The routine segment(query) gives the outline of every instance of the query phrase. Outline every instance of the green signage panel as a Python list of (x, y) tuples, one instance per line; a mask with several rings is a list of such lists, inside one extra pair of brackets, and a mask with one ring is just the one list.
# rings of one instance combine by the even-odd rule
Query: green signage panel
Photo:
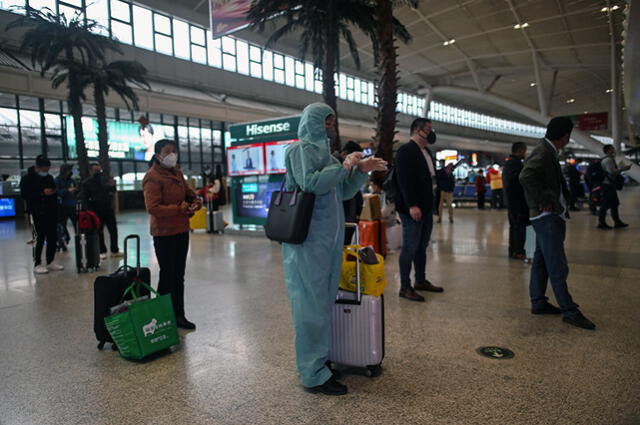
[(298, 126), (300, 120), (300, 116), (294, 116), (292, 117), (285, 117), (273, 120), (260, 121), (248, 123), (234, 124), (229, 127), (230, 134), (232, 139), (232, 144), (243, 144), (260, 142), (284, 140), (297, 138)]

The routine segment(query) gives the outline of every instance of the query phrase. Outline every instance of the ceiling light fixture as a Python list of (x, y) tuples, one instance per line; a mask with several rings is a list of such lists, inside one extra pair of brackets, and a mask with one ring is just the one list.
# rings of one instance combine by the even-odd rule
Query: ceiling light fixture
[(529, 24), (525, 22), (526, 23), (520, 24), (518, 24), (514, 25), (514, 29), (523, 29), (529, 27)]
[(535, 87), (536, 85), (536, 83), (532, 82), (531, 84), (530, 82), (530, 87)]
[(442, 45), (446, 46), (454, 44), (456, 41), (455, 39), (451, 39), (442, 43), (444, 44)]
[(615, 5), (611, 7), (603, 7), (601, 10), (601, 12), (605, 13), (617, 10), (620, 8), (618, 5)]
[(575, 101), (576, 100), (572, 98), (568, 100), (567, 99), (566, 103), (574, 103)]
[(606, 90), (606, 93), (612, 93), (613, 91), (614, 90), (610, 88)]

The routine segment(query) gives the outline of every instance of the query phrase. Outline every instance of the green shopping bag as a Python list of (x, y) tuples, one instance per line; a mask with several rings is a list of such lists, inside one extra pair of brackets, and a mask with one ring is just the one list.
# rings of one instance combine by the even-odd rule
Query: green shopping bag
[[(120, 354), (125, 358), (139, 360), (151, 354), (179, 344), (179, 337), (170, 295), (162, 295), (145, 283), (137, 280), (127, 288), (121, 300), (124, 300), (130, 291), (133, 295), (133, 302), (126, 311), (105, 317), (105, 324), (119, 350)], [(140, 285), (146, 287), (151, 293), (155, 294), (155, 298), (135, 301), (139, 298), (136, 289)]]

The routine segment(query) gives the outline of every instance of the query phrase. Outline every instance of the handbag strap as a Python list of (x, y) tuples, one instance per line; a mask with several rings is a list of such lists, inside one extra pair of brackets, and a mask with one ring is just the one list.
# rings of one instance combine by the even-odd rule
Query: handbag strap
[(157, 296), (161, 295), (154, 289), (151, 286), (137, 278), (134, 281), (124, 292), (120, 302), (122, 303), (125, 299), (128, 294), (131, 293), (133, 294), (133, 299), (136, 299), (140, 297), (136, 291), (137, 286), (142, 286)]
[[(281, 204), (283, 193), (285, 192), (286, 178), (286, 174), (282, 182), (280, 189), (274, 203), (277, 207)], [(299, 186), (295, 185), (294, 191), (288, 206), (293, 206), (297, 203), (298, 194), (301, 190)]]

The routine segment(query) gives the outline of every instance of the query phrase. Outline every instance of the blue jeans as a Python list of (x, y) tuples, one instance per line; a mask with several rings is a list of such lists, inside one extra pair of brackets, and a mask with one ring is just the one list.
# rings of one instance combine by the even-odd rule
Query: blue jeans
[(564, 316), (570, 316), (579, 312), (578, 305), (574, 303), (568, 289), (567, 282), (569, 270), (564, 249), (564, 243), (566, 232), (566, 222), (555, 213), (541, 218), (531, 221), (536, 234), (536, 248), (532, 264), (530, 282), (530, 296), (533, 309), (544, 306), (548, 299), (545, 295), (548, 280), (550, 280), (555, 296)]
[(399, 259), (399, 264), (401, 280), (401, 288), (406, 289), (411, 287), (410, 271), (412, 262), (414, 266), (415, 282), (423, 282), (426, 278), (426, 250), (431, 236), (433, 224), (433, 217), (430, 211), (423, 212), (423, 219), (418, 222), (414, 221), (409, 214), (400, 213), (401, 220), (403, 228), (403, 243)]

